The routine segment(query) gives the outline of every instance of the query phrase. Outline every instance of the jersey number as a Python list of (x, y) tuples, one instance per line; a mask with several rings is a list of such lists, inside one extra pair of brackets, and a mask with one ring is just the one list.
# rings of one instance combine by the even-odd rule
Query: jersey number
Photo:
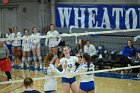
[[(88, 72), (93, 71), (91, 68), (89, 71), (88, 69)], [(90, 74), (86, 74), (88, 75), (92, 75), (92, 73)]]
[(68, 64), (68, 67), (71, 68), (72, 68), (72, 64)]

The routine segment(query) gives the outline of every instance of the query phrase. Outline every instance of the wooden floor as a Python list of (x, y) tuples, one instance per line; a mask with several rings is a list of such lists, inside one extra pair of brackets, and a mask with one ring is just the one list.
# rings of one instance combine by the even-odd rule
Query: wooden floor
[[(96, 93), (140, 93), (140, 81), (130, 80), (115, 79), (111, 78), (107, 78), (95, 77), (95, 81)], [(0, 85), (0, 93), (22, 93), (22, 90), (23, 92), (25, 88), (23, 87), (22, 83), (17, 83), (13, 84), (10, 84)], [(13, 80), (17, 80), (22, 79), (27, 76), (36, 77), (43, 77), (44, 75), (40, 72), (27, 71), (21, 70), (13, 70), (12, 72), (12, 76)], [(44, 84), (44, 80), (38, 80), (40, 81), (35, 81), (34, 84), (34, 88), (40, 91), (42, 92), (40, 93), (44, 93), (43, 90)], [(60, 81), (60, 77), (58, 80), (58, 88), (57, 93), (63, 93), (62, 90), (62, 83)], [(1, 73), (0, 76), (0, 81), (2, 81), (6, 80), (5, 74), (3, 73)]]

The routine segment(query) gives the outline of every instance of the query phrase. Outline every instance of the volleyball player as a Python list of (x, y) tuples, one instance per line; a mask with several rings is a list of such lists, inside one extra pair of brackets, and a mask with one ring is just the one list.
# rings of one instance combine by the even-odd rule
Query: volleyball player
[(56, 78), (51, 78), (51, 75), (52, 76), (60, 74), (61, 74), (65, 71), (64, 69), (61, 73), (54, 65), (54, 64), (56, 57), (55, 58), (54, 54), (51, 54), (47, 55), (44, 59), (45, 67), (47, 70), (47, 74), (50, 78), (48, 80), (47, 78), (44, 85), (44, 89), (45, 93), (58, 93), (56, 92), (57, 88), (57, 82)]
[(61, 38), (57, 36), (59, 36), (59, 34), (57, 30), (55, 30), (54, 25), (55, 24), (51, 24), (50, 27), (50, 31), (47, 32), (47, 35), (50, 36), (55, 36), (57, 37), (52, 37), (48, 39), (47, 37), (46, 42), (46, 46), (50, 47), (49, 48), (50, 53), (52, 53), (56, 55), (57, 55), (58, 47), (57, 49), (59, 42), (60, 44)]
[[(14, 60), (15, 58), (15, 63), (19, 64), (20, 63), (21, 51), (21, 40), (13, 40), (12, 43), (12, 56)], [(13, 38), (17, 38), (22, 36), (21, 32), (18, 32), (18, 31), (17, 27), (13, 27), (12, 39)]]
[(22, 58), (22, 69), (23, 67), (24, 62), (25, 64), (26, 58), (27, 56), (27, 61), (28, 63), (26, 63), (27, 67), (29, 67), (29, 62), (31, 61), (30, 55), (31, 47), (31, 39), (27, 38), (29, 37), (29, 30), (28, 29), (24, 29), (24, 34), (26, 35), (22, 36), (26, 39), (23, 39), (22, 44), (23, 55)]
[(78, 88), (76, 80), (76, 77), (73, 75), (70, 74), (73, 73), (75, 70), (75, 66), (76, 68), (75, 63), (78, 62), (78, 58), (75, 56), (70, 56), (70, 53), (68, 52), (70, 52), (68, 47), (66, 45), (63, 49), (63, 51), (64, 57), (60, 59), (60, 63), (62, 66), (64, 70), (64, 66), (67, 65), (66, 71), (64, 72), (68, 75), (64, 75), (62, 78), (63, 87), (64, 93), (70, 93), (70, 89), (71, 89), (73, 93), (77, 93), (78, 92)]
[(32, 78), (28, 77), (25, 78), (23, 83), (25, 88), (27, 89), (23, 92), (21, 93), (42, 93), (38, 91), (33, 89), (33, 82)]
[[(35, 68), (39, 67), (37, 66), (40, 65), (40, 68), (42, 68), (42, 59), (40, 49), (40, 38), (36, 38), (38, 37), (31, 39), (32, 44), (32, 48), (33, 58), (35, 64)], [(38, 36), (42, 35), (38, 32), (36, 27), (33, 27), (32, 30), (33, 32), (31, 36), (35, 36), (33, 37)], [(37, 63), (37, 57), (38, 59), (40, 64), (38, 64)]]
[[(96, 93), (94, 92), (95, 88), (94, 83), (93, 74), (82, 74), (84, 75), (80, 75), (80, 88), (78, 93)], [(82, 58), (84, 63), (79, 66), (76, 71), (77, 72), (81, 72), (82, 73), (83, 72), (94, 71), (94, 66), (91, 62), (90, 59), (90, 55), (86, 53), (83, 54), (83, 58)]]
[[(12, 61), (12, 44), (11, 40), (7, 40), (9, 41), (6, 41), (6, 44), (9, 50), (9, 54), (11, 54), (9, 56)], [(6, 35), (6, 38), (12, 38), (12, 29), (10, 28), (9, 27)]]

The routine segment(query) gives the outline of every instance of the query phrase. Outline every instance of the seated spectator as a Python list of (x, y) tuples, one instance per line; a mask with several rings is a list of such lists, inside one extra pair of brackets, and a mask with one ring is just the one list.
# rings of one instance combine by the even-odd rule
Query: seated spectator
[(130, 40), (128, 40), (128, 45), (124, 47), (122, 54), (122, 55), (126, 56), (130, 59), (135, 56), (136, 56), (136, 53), (140, 53), (140, 50), (136, 49), (133, 45), (133, 42)]
[(33, 82), (32, 78), (28, 77), (27, 76), (24, 80), (24, 82), (23, 82), (26, 89), (23, 93), (42, 93), (38, 91), (33, 89)]
[(96, 49), (94, 45), (90, 44), (90, 41), (88, 40), (87, 39), (86, 44), (84, 47), (84, 53), (88, 53), (91, 57), (92, 56), (96, 55)]
[(122, 60), (123, 64), (121, 65), (126, 66), (129, 64), (133, 65), (132, 64), (132, 61), (135, 56), (136, 58), (137, 53), (138, 55), (139, 60), (140, 58), (140, 50), (136, 49), (133, 45), (133, 42), (130, 40), (126, 41), (128, 42), (127, 46), (125, 46), (122, 52), (123, 58), (123, 62)]

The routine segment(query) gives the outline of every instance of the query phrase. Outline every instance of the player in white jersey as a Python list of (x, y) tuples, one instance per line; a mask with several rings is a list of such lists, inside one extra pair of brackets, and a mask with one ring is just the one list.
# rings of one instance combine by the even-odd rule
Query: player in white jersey
[[(12, 53), (13, 57), (12, 55), (13, 59), (15, 58), (15, 63), (19, 64), (21, 59), (21, 40), (12, 40)], [(21, 32), (18, 32), (17, 27), (13, 27), (12, 39), (13, 38), (18, 38), (22, 36)]]
[(61, 73), (54, 65), (55, 60), (56, 56), (55, 58), (54, 54), (48, 54), (50, 55), (46, 55), (46, 57), (44, 59), (45, 67), (47, 70), (47, 76), (51, 77), (49, 78), (47, 78), (44, 85), (44, 92), (47, 93), (58, 93), (56, 92), (57, 88), (57, 79), (55, 78), (50, 78), (53, 76), (64, 73), (65, 70), (64, 69)]
[[(40, 49), (40, 38), (36, 38), (38, 37), (31, 39), (32, 44), (32, 48), (33, 58), (35, 64), (35, 68), (37, 68), (38, 64), (37, 63), (37, 57), (38, 59), (40, 64), (40, 68), (42, 68), (42, 59)], [(34, 27), (32, 28), (33, 32), (31, 36), (35, 36), (33, 37), (38, 36), (42, 35), (38, 32), (36, 27)]]
[[(96, 93), (94, 92), (95, 88), (94, 83), (93, 74), (92, 73), (90, 74), (86, 74), (80, 75), (80, 88), (78, 93)], [(83, 72), (94, 71), (94, 66), (91, 62), (90, 57), (90, 55), (86, 53), (83, 54), (83, 58), (82, 58), (84, 63), (79, 66), (76, 70), (76, 72), (78, 72), (82, 73)]]
[(30, 56), (31, 48), (31, 44), (32, 46), (31, 41), (31, 39), (27, 37), (29, 37), (29, 30), (28, 29), (24, 29), (24, 34), (26, 35), (23, 36), (24, 38), (22, 42), (22, 48), (23, 52), (22, 61), (22, 65), (21, 65), (23, 68), (23, 63), (25, 63), (26, 59), (27, 56), (28, 63), (26, 63), (27, 65), (27, 67), (29, 67), (29, 63), (31, 60)]
[(70, 56), (69, 52), (69, 48), (68, 47), (64, 47), (63, 50), (64, 57), (60, 59), (60, 63), (62, 66), (64, 70), (64, 66), (67, 65), (66, 71), (64, 72), (68, 75), (64, 75), (62, 78), (63, 88), (64, 93), (70, 93), (70, 87), (73, 93), (77, 93), (78, 91), (78, 86), (76, 81), (76, 77), (73, 75), (70, 74), (74, 72), (76, 67), (75, 64), (77, 61), (78, 63), (78, 58), (75, 56)]
[[(10, 56), (9, 54), (11, 61), (12, 59), (12, 42), (13, 41), (9, 40), (5, 42), (7, 43), (6, 44), (9, 50), (9, 52)], [(12, 29), (10, 28), (8, 28), (8, 31), (6, 35), (6, 38), (12, 38)]]
[(57, 49), (59, 42), (60, 44), (61, 38), (57, 36), (59, 36), (59, 32), (58, 31), (54, 29), (54, 24), (51, 24), (50, 27), (50, 31), (47, 32), (47, 36), (55, 36), (57, 37), (52, 37), (48, 39), (47, 37), (46, 42), (47, 43), (45, 43), (47, 47), (48, 45), (50, 53), (52, 53), (56, 55), (57, 55), (57, 53), (58, 49)]

